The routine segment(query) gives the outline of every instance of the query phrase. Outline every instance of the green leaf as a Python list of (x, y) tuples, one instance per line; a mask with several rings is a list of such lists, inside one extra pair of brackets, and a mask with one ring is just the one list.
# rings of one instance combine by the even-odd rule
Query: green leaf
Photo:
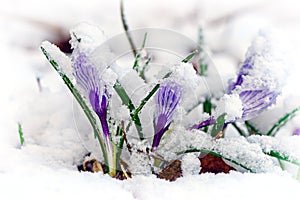
[(117, 146), (116, 157), (116, 168), (119, 169), (120, 169), (119, 163), (121, 156), (123, 148), (125, 137), (122, 133), (122, 125), (120, 125), (117, 127), (117, 131), (116, 135), (119, 136), (120, 136), (120, 138), (119, 142)]
[(210, 100), (211, 99), (206, 98), (203, 104), (203, 110), (204, 112), (209, 114), (210, 116), (211, 114), (211, 113), (213, 106)]
[(160, 86), (160, 84), (156, 84), (154, 87), (149, 93), (141, 102), (138, 108), (135, 110), (134, 115), (138, 115), (139, 113), (145, 105), (156, 92), (159, 88)]
[(147, 37), (147, 31), (144, 36), (143, 42), (141, 48), (139, 52), (137, 52), (133, 66), (133, 69), (138, 72), (139, 76), (144, 80), (145, 80), (145, 73), (144, 75), (146, 67), (148, 66), (151, 60), (151, 57), (147, 58), (145, 62), (142, 67), (138, 67), (140, 66), (140, 61), (142, 57), (142, 53), (141, 51), (145, 48)]
[[(211, 99), (206, 98), (203, 104), (203, 110), (204, 112), (209, 114), (210, 116), (211, 114), (212, 108), (213, 106), (210, 100)], [(208, 127), (204, 127), (204, 131), (207, 132), (208, 131)]]
[(188, 63), (198, 52), (198, 50), (194, 50), (194, 51), (181, 61), (181, 62), (186, 63)]
[(187, 153), (199, 152), (209, 154), (216, 156), (233, 163), (250, 172), (254, 173), (255, 171), (247, 167), (232, 159), (226, 157), (214, 151), (210, 150), (203, 149), (199, 149), (193, 148), (195, 149), (189, 149), (184, 151), (178, 152), (175, 154), (179, 155)]
[(268, 155), (284, 161), (294, 164), (300, 167), (300, 161), (292, 159), (292, 158), (289, 157), (291, 156), (285, 155), (282, 153), (275, 151), (271, 151), (269, 152), (263, 152), (266, 153)]
[(18, 124), (18, 131), (20, 140), (21, 146), (23, 146), (25, 141), (23, 134), (22, 126), (20, 122)]
[(128, 40), (131, 47), (131, 49), (135, 57), (137, 56), (137, 52), (136, 47), (131, 36), (129, 31), (129, 27), (126, 20), (124, 10), (123, 0), (121, 0), (120, 3), (120, 9), (122, 24)]
[(203, 29), (201, 26), (198, 31), (198, 45), (199, 57), (198, 61), (199, 71), (199, 75), (201, 76), (205, 76), (208, 69), (208, 65), (209, 64), (205, 63), (204, 54), (204, 40)]
[(247, 136), (245, 132), (235, 123), (237, 122), (232, 122), (234, 123), (231, 123), (233, 127), (237, 130), (240, 135), (246, 137)]
[(245, 121), (245, 125), (250, 135), (256, 134), (257, 135), (263, 135), (259, 130), (248, 121)]
[(117, 81), (115, 85), (114, 84), (114, 88), (116, 92), (119, 96), (121, 99), (123, 104), (127, 106), (130, 112), (131, 112), (136, 109), (135, 108), (130, 98), (123, 87), (122, 86), (118, 81)]
[(293, 110), (289, 113), (288, 113), (278, 120), (268, 132), (267, 135), (270, 136), (275, 136), (280, 129), (290, 120), (294, 117), (295, 117), (297, 112), (299, 111), (300, 107), (297, 108)]
[(224, 113), (218, 117), (215, 124), (214, 125), (212, 129), (211, 134), (212, 137), (216, 137), (220, 131), (222, 131), (223, 128), (225, 123), (225, 119), (226, 113)]
[(94, 131), (94, 135), (98, 140), (101, 147), (106, 166), (108, 167), (109, 166), (108, 161), (107, 152), (103, 138), (101, 137), (101, 133), (97, 125), (97, 123), (96, 119), (90, 109), (85, 102), (85, 101), (68, 77), (68, 76), (63, 73), (63, 72), (59, 70), (60, 68), (57, 63), (49, 54), (44, 47), (40, 47), (43, 53), (52, 66), (58, 73), (73, 95), (81, 107), (89, 121)]
[(127, 106), (130, 112), (131, 119), (134, 123), (139, 136), (140, 140), (144, 140), (144, 136), (143, 135), (141, 123), (139, 118), (138, 114), (134, 115), (135, 109), (136, 111), (135, 107), (132, 102), (130, 98), (123, 87), (121, 85), (118, 81), (114, 86), (114, 88), (117, 93), (121, 99), (123, 104)]

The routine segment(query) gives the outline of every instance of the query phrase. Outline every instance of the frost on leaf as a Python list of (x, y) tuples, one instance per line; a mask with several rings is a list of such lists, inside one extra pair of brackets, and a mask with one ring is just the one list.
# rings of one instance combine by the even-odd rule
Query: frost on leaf
[(300, 163), (300, 137), (295, 136), (283, 137), (282, 138), (263, 136), (258, 136), (254, 135), (247, 138), (247, 139), (250, 143), (254, 143), (259, 145), (262, 148), (265, 153), (278, 152), (280, 155), (288, 157), (290, 161), (295, 161), (299, 163)]
[(62, 52), (60, 50), (57, 46), (47, 41), (44, 41), (41, 45), (42, 48), (47, 52), (43, 52), (47, 54), (49, 60), (51, 60), (57, 64), (57, 70), (61, 72), (62, 73), (69, 75), (72, 74), (72, 67), (71, 59)]
[[(264, 154), (262, 150), (259, 145), (249, 143), (246, 139), (242, 137), (230, 138), (221, 138), (215, 141), (211, 136), (199, 130), (187, 131), (179, 128), (168, 135), (162, 142), (160, 148), (158, 148), (158, 152), (166, 158), (171, 160), (176, 158), (177, 154), (171, 152), (183, 152), (187, 150), (195, 149), (200, 150), (212, 151), (224, 157), (228, 161), (233, 161), (239, 164), (238, 166), (234, 166), (243, 171), (262, 172), (267, 172), (276, 171), (278, 168), (270, 156)], [(188, 141), (194, 141), (192, 143)]]

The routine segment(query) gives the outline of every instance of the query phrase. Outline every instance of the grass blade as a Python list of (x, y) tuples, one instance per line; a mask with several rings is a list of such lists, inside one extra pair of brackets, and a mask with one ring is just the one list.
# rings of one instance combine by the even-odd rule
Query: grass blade
[(144, 140), (145, 139), (143, 135), (142, 129), (141, 122), (139, 118), (138, 114), (134, 114), (136, 109), (132, 102), (130, 98), (123, 87), (121, 85), (118, 81), (114, 86), (114, 88), (117, 93), (121, 99), (123, 104), (127, 106), (130, 112), (131, 119), (134, 123), (139, 136), (140, 140)]
[(198, 50), (194, 50), (194, 51), (181, 61), (181, 62), (186, 63), (188, 63), (198, 52)]
[(141, 102), (138, 108), (135, 110), (134, 115), (138, 115), (139, 113), (145, 105), (156, 92), (159, 88), (160, 86), (160, 84), (156, 84), (154, 87), (149, 93)]
[(232, 125), (238, 132), (240, 135), (246, 137), (247, 136), (245, 132), (235, 123), (237, 122), (233, 122)]
[(274, 124), (272, 128), (268, 131), (267, 135), (270, 136), (275, 136), (280, 129), (290, 120), (294, 117), (295, 117), (297, 112), (299, 111), (300, 107), (297, 108), (293, 110), (289, 113), (288, 113), (277, 121), (278, 122)]
[(18, 126), (18, 131), (21, 145), (22, 147), (24, 145), (25, 141), (24, 137), (21, 123), (19, 121)]
[(300, 161), (292, 159), (287, 155), (285, 155), (279, 152), (275, 151), (269, 151), (271, 152), (266, 153), (268, 152), (265, 152), (267, 155), (277, 158), (277, 159), (285, 161), (296, 165), (300, 167)]
[(252, 134), (259, 135), (263, 135), (256, 127), (251, 124), (249, 123), (251, 122), (245, 121), (245, 125), (250, 135), (254, 135)]
[(127, 38), (131, 47), (131, 49), (134, 55), (134, 57), (137, 57), (137, 52), (136, 47), (129, 32), (129, 27), (126, 20), (124, 11), (124, 7), (123, 0), (120, 0), (120, 10), (122, 22), (123, 27), (125, 31), (126, 35)]

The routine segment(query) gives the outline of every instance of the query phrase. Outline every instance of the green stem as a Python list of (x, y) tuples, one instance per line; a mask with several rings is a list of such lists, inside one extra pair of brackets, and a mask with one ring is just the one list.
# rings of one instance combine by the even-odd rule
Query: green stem
[(139, 114), (139, 113), (145, 105), (156, 92), (159, 88), (160, 86), (160, 84), (156, 84), (154, 87), (149, 93), (141, 102), (138, 108), (135, 110), (134, 115), (135, 116)]
[(116, 92), (122, 100), (123, 104), (127, 106), (130, 112), (131, 119), (134, 123), (139, 136), (140, 140), (144, 140), (144, 138), (142, 130), (141, 122), (139, 118), (138, 114), (134, 115), (135, 107), (132, 102), (130, 98), (123, 87), (121, 85), (118, 81), (114, 86), (114, 88)]
[(198, 53), (198, 50), (194, 50), (193, 52), (189, 54), (186, 58), (185, 58), (180, 62), (187, 63)]
[(240, 135), (246, 137), (247, 136), (245, 132), (240, 128), (238, 126), (236, 123), (237, 122), (233, 122), (232, 124), (234, 128), (238, 131)]
[(268, 152), (264, 152), (268, 155), (284, 161), (294, 164), (300, 167), (300, 162), (296, 160), (292, 159), (289, 158), (289, 156), (283, 155), (280, 153), (275, 151), (272, 151)]
[(134, 55), (135, 58), (137, 55), (136, 47), (129, 32), (129, 28), (127, 22), (125, 18), (124, 9), (123, 0), (120, 0), (120, 8), (122, 23), (124, 29), (128, 40), (131, 47), (131, 49)]
[(250, 135), (256, 134), (259, 135), (263, 135), (259, 130), (247, 121), (245, 121), (245, 124), (248, 131)]
[(23, 146), (25, 141), (23, 134), (22, 126), (20, 122), (18, 124), (18, 131), (20, 140), (21, 146)]
[(293, 110), (289, 113), (288, 113), (278, 120), (268, 132), (267, 135), (270, 136), (275, 136), (276, 134), (280, 129), (282, 127), (291, 119), (294, 117), (295, 117), (297, 111), (298, 112), (300, 108), (299, 106), (298, 108), (297, 108)]
[(283, 161), (277, 158), (278, 161), (281, 169), (284, 171), (285, 169), (284, 163), (282, 162)]

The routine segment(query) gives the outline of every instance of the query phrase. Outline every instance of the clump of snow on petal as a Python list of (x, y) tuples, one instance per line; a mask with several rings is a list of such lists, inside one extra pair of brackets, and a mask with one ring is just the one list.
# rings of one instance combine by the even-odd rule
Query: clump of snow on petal
[(240, 86), (237, 86), (234, 92), (240, 92), (246, 90), (259, 90), (267, 88), (272, 91), (276, 91), (280, 93), (283, 86), (285, 82), (287, 75), (287, 68), (288, 62), (285, 56), (286, 53), (284, 49), (286, 49), (280, 40), (276, 35), (271, 32), (261, 31), (257, 37), (253, 41), (251, 45), (248, 49), (246, 56), (248, 63), (249, 67), (244, 68), (246, 75), (242, 76), (243, 82)]
[(182, 85), (187, 86), (194, 88), (198, 86), (200, 81), (198, 76), (197, 76), (196, 72), (193, 67), (194, 66), (190, 63), (180, 63), (180, 64), (173, 66), (172, 71), (171, 77), (173, 78), (175, 82)]
[(98, 46), (102, 44), (105, 40), (106, 39), (104, 34), (102, 30), (97, 26), (89, 24), (84, 22), (79, 24), (70, 30), (71, 39), (70, 43), (73, 49), (77, 48), (81, 51), (85, 51), (86, 52), (90, 51), (94, 49)]
[(225, 94), (220, 100), (217, 105), (216, 110), (214, 115), (217, 117), (223, 114), (224, 113), (226, 113), (225, 120), (227, 122), (235, 121), (237, 119), (241, 118), (243, 113), (243, 107), (241, 99), (240, 99), (238, 94), (230, 94), (232, 95)]

